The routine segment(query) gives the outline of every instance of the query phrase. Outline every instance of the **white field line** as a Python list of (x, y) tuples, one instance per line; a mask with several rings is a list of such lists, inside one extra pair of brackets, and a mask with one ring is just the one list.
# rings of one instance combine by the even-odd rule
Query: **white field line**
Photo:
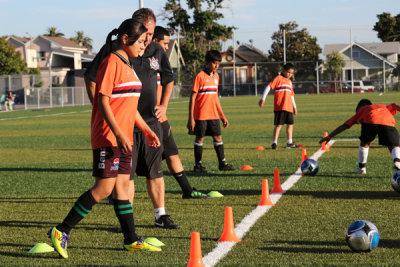
[(0, 121), (13, 120), (20, 119), (35, 118), (44, 117), (53, 116), (66, 115), (70, 114), (85, 113), (91, 112), (91, 110), (86, 110), (84, 111), (76, 112), (58, 113), (52, 114), (48, 114), (32, 116), (15, 117), (13, 118), (4, 118), (0, 119)]
[[(238, 224), (236, 226), (234, 230), (238, 238), (241, 240), (250, 229), (272, 206), (257, 206), (254, 210), (244, 217), (242, 221)], [(213, 250), (203, 257), (203, 263), (207, 266), (211, 267), (216, 265), (219, 261), (223, 259), (236, 244), (235, 242), (219, 242)], [(300, 167), (298, 168), (295, 173), (290, 176), (282, 185), (282, 190), (288, 191), (302, 176)], [(277, 203), (284, 194), (270, 194), (270, 198), (273, 204)], [(325, 151), (319, 150), (313, 154), (310, 158), (317, 160), (322, 156)], [(329, 143), (330, 146), (334, 144), (336, 140), (331, 140)]]

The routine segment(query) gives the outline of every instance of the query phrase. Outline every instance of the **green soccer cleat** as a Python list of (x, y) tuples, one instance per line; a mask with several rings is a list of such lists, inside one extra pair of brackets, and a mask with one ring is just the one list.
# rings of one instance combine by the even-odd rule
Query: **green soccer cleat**
[(157, 247), (146, 242), (140, 237), (139, 240), (136, 241), (130, 244), (125, 244), (124, 247), (126, 250), (131, 251), (145, 251), (158, 252), (162, 250), (161, 248)]
[(201, 199), (210, 198), (210, 196), (199, 191), (195, 188), (192, 189), (194, 190), (190, 193), (184, 193), (182, 196), (183, 199)]
[(68, 234), (62, 232), (56, 229), (56, 227), (52, 227), (48, 232), (47, 234), (51, 240), (53, 244), (54, 248), (59, 254), (62, 258), (68, 258), (67, 247), (67, 243), (69, 243), (70, 242)]

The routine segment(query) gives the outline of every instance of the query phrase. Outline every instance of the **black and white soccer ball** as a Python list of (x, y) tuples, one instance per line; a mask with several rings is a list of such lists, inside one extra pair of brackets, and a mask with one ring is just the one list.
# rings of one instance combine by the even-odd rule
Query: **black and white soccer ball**
[(369, 221), (365, 220), (359, 220), (352, 223), (349, 227), (346, 232), (346, 241), (349, 247), (355, 252), (369, 252), (375, 249), (378, 245), (380, 239), (379, 232), (377, 228), (374, 224)]
[(313, 159), (307, 159), (303, 161), (300, 167), (303, 175), (316, 175), (319, 169), (319, 166), (317, 162)]
[(395, 191), (400, 193), (400, 171), (397, 171), (392, 175), (391, 180), (391, 184), (393, 188)]

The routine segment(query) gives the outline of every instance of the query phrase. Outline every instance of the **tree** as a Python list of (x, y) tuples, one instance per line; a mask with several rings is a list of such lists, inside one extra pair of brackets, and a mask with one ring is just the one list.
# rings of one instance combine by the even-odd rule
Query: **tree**
[(377, 32), (378, 34), (378, 38), (379, 38), (384, 42), (400, 41), (400, 14), (394, 17), (389, 13), (385, 12), (382, 13), (377, 15), (378, 21), (374, 26), (373, 30)]
[[(335, 51), (327, 55), (326, 62), (324, 63), (324, 67), (328, 75), (330, 76), (329, 79), (330, 80), (332, 79), (332, 75), (334, 76), (335, 88), (335, 93), (337, 93), (338, 85), (338, 77), (341, 82), (341, 77), (338, 76), (342, 73), (343, 66), (344, 67), (345, 66), (345, 62), (343, 57), (339, 52)], [(340, 85), (340, 89), (342, 90), (342, 88)]]
[(48, 32), (43, 35), (47, 36), (56, 37), (61, 37), (65, 35), (63, 33), (58, 31), (57, 28), (52, 26), (53, 27), (49, 27), (47, 30)]
[(198, 72), (200, 66), (204, 61), (204, 57), (207, 50), (215, 49), (220, 51), (222, 46), (220, 42), (231, 38), (233, 33), (234, 27), (227, 27), (216, 22), (224, 17), (222, 13), (218, 11), (223, 8), (222, 5), (223, 0), (186, 0), (189, 12), (181, 7), (180, 0), (167, 0), (164, 8), (166, 12), (165, 17), (172, 32), (179, 32), (181, 38), (180, 41), (180, 48), (190, 73), (192, 76)]
[(21, 55), (20, 52), (15, 51), (14, 47), (9, 45), (6, 36), (4, 36), (0, 38), (0, 75), (21, 74), (28, 70), (25, 62), (21, 59)]
[(89, 53), (92, 49), (93, 48), (92, 43), (93, 40), (89, 37), (85, 36), (83, 31), (76, 31), (76, 35), (75, 37), (71, 37), (70, 40), (80, 45), (81, 46), (86, 47), (88, 50)]

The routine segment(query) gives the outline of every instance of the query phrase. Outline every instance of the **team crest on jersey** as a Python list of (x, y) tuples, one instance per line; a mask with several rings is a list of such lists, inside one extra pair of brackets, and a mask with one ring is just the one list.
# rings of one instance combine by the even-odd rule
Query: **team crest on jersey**
[(159, 68), (159, 66), (158, 59), (157, 59), (153, 57), (148, 59), (150, 60), (150, 68), (156, 70), (160, 69)]

